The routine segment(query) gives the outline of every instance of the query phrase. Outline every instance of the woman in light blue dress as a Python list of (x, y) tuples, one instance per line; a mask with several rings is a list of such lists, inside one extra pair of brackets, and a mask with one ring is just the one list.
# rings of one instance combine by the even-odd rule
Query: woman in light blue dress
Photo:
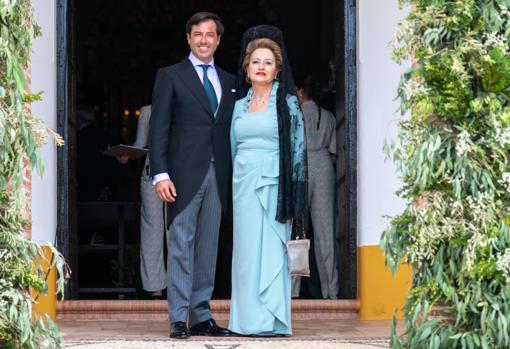
[(288, 270), (285, 243), (290, 237), (292, 219), (302, 212), (305, 188), (305, 158), (303, 121), (296, 97), (290, 94), (276, 79), (283, 68), (284, 56), (277, 42), (264, 38), (253, 40), (247, 45), (243, 67), (247, 80), (252, 85), (245, 97), (237, 101), (234, 109), (231, 130), (231, 140), (233, 163), (233, 203), (234, 241), (232, 267), (232, 293), (229, 329), (239, 335), (292, 335), (291, 314), (291, 281)]

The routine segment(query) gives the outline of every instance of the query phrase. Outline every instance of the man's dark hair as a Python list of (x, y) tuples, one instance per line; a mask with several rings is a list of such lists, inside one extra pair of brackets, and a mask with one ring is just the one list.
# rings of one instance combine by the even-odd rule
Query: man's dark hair
[(224, 31), (224, 26), (219, 16), (213, 13), (209, 12), (198, 12), (190, 17), (186, 24), (186, 33), (191, 35), (192, 26), (197, 25), (205, 21), (211, 20), (215, 21), (216, 25), (216, 31), (218, 36), (222, 35)]

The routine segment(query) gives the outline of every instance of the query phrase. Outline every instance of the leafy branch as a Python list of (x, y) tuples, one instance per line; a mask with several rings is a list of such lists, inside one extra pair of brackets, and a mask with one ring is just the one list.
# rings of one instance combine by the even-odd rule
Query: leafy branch
[[(41, 247), (26, 237), (23, 233), (28, 224), (27, 220), (30, 204), (27, 199), (27, 190), (24, 185), (24, 175), (28, 167), (34, 168), (42, 175), (44, 168), (39, 152), (40, 148), (51, 135), (58, 146), (63, 144), (61, 137), (45, 125), (43, 121), (31, 114), (30, 103), (41, 99), (41, 94), (34, 94), (29, 91), (29, 85), (25, 75), (28, 70), (33, 39), (40, 34), (40, 30), (33, 20), (33, 12), (30, 0), (0, 1), (0, 347), (5, 348), (60, 348), (62, 339), (60, 331), (49, 317), (36, 314), (32, 308), (39, 296), (32, 296), (31, 290), (38, 295), (47, 293), (46, 272), (37, 261), (45, 258)], [(49, 246), (53, 254), (52, 260), (47, 262), (50, 268), (56, 268), (58, 273), (57, 290), (62, 294), (64, 285), (65, 263), (63, 257), (53, 246)]]
[[(380, 243), (388, 265), (395, 273), (402, 262), (412, 265), (413, 282), (404, 310), (407, 332), (399, 339), (393, 329), (391, 348), (468, 348), (510, 348), (509, 330), (510, 318), (510, 54), (508, 42), (510, 38), (510, 1), (503, 0), (400, 0), (399, 5), (411, 7), (409, 14), (399, 25), (393, 44), (393, 57), (398, 63), (411, 56), (416, 63), (403, 74), (397, 91), (404, 119), (400, 122), (398, 139), (385, 145), (386, 154), (396, 165), (403, 183), (397, 194), (407, 202), (404, 212), (392, 218), (389, 226), (384, 232)], [(446, 309), (447, 315), (437, 316), (438, 309)]]

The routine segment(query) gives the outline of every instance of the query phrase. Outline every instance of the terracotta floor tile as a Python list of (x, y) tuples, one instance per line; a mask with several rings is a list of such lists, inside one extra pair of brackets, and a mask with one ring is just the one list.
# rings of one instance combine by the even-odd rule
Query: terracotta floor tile
[[(145, 340), (156, 339), (168, 339), (169, 325), (168, 321), (152, 321), (142, 320), (138, 321), (134, 320), (125, 321), (113, 320), (84, 320), (80, 321), (74, 320), (60, 320), (58, 323), (63, 331), (65, 340), (96, 340), (112, 338), (137, 339)], [(297, 320), (293, 322), (293, 339), (315, 339), (327, 338), (344, 339), (367, 338), (389, 338), (390, 332), (391, 321), (334, 320)], [(225, 326), (228, 324), (224, 321), (217, 321), (220, 325)], [(404, 328), (400, 325), (398, 333), (402, 333)]]

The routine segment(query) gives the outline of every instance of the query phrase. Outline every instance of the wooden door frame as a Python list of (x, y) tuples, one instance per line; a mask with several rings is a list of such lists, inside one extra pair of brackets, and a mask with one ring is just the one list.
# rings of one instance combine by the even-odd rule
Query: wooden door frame
[(74, 155), (76, 151), (76, 104), (74, 99), (75, 77), (72, 73), (74, 57), (73, 40), (74, 35), (73, 28), (70, 24), (72, 13), (73, 0), (56, 0), (56, 21), (57, 87), (56, 95), (57, 113), (57, 131), (63, 138), (65, 145), (57, 148), (57, 248), (64, 256), (71, 269), (71, 277), (66, 284), (64, 297), (68, 299), (77, 299), (78, 277), (78, 253), (78, 248), (76, 210), (76, 159)]
[(344, 69), (339, 68), (338, 71), (343, 73), (343, 80), (344, 96), (337, 95), (337, 109), (341, 104), (344, 114), (344, 141), (340, 150), (344, 151), (345, 181), (344, 191), (345, 207), (345, 222), (340, 222), (339, 238), (340, 242), (339, 255), (348, 255), (345, 259), (339, 258), (340, 288), (339, 295), (341, 299), (357, 299), (357, 235), (358, 231), (357, 216), (357, 165), (358, 161), (357, 148), (357, 85), (358, 81), (357, 70), (357, 11), (356, 0), (343, 0), (343, 28), (337, 29), (337, 34), (343, 35), (343, 40), (336, 40), (338, 46), (342, 43), (342, 47), (338, 47), (342, 52), (336, 54), (343, 54)]

